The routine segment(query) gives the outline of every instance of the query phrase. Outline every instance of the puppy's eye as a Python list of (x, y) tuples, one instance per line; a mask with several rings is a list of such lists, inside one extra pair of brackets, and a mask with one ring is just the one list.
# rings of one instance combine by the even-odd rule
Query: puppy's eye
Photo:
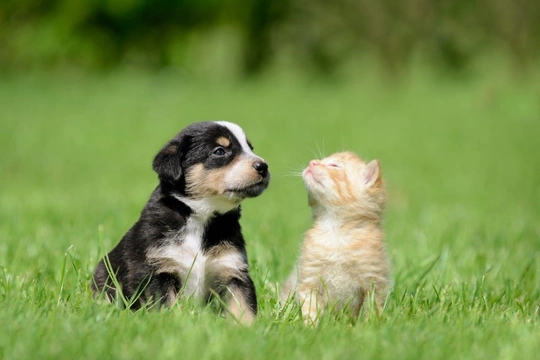
[(214, 149), (213, 154), (217, 156), (223, 156), (227, 153), (226, 152), (222, 147), (217, 147), (219, 148)]

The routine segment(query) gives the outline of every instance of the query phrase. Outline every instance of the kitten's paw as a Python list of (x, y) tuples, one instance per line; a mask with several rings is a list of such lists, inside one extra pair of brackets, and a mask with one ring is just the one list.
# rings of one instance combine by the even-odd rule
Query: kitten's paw
[(309, 326), (315, 327), (318, 325), (320, 314), (318, 306), (316, 301), (310, 301), (308, 302), (304, 302), (303, 306), (302, 307), (302, 316), (304, 320), (304, 325)]
[(311, 314), (307, 316), (302, 317), (304, 318), (304, 323), (306, 326), (313, 327), (317, 327), (319, 322), (319, 319), (318, 314), (312, 315)]

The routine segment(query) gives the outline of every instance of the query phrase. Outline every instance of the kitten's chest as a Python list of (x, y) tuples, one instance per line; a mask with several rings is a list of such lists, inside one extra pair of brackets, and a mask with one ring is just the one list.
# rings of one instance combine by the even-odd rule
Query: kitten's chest
[(353, 234), (333, 229), (323, 229), (325, 230), (311, 233), (309, 240), (304, 245), (303, 251), (304, 265), (316, 272), (321, 276), (330, 279), (335, 282), (344, 282), (349, 283), (351, 277), (357, 277), (370, 257), (370, 249), (366, 247), (358, 238), (359, 234)]
[(364, 260), (358, 252), (351, 253), (346, 247), (326, 247), (322, 247), (314, 251), (310, 251), (305, 258), (303, 269), (300, 270), (304, 279), (310, 279), (316, 283), (321, 284), (327, 293), (338, 299), (344, 299), (355, 295), (363, 282), (363, 275), (366, 273)]
[(338, 227), (334, 227), (329, 224), (322, 224), (322, 225), (314, 228), (308, 232), (304, 244), (304, 251), (308, 253), (316, 253), (316, 256), (332, 262), (334, 261), (346, 259), (350, 257), (354, 257), (358, 252), (362, 250), (359, 244), (358, 239), (361, 234), (345, 231)]

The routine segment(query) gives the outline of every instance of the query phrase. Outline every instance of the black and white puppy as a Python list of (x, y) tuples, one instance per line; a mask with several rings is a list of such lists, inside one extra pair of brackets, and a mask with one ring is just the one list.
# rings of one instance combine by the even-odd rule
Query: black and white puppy
[(253, 153), (253, 148), (240, 127), (232, 123), (220, 121), (195, 123), (187, 127), (164, 146), (154, 158), (153, 167), (159, 178), (159, 183), (142, 211), (139, 219), (118, 244), (98, 265), (93, 278), (92, 288), (95, 295), (104, 294), (110, 301), (117, 297), (116, 283), (120, 285), (124, 298), (138, 299), (130, 306), (137, 308), (147, 301), (170, 305), (180, 296), (193, 296), (207, 301), (214, 292), (220, 296), (233, 316), (245, 323), (250, 323), (257, 312), (256, 292), (248, 271), (247, 255), (239, 221), (241, 201), (261, 194), (268, 186), (270, 177), (267, 164), (262, 158)]

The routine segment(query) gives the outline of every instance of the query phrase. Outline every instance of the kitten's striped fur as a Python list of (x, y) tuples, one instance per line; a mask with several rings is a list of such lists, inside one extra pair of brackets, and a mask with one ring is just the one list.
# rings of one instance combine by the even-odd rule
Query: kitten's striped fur
[(389, 275), (390, 267), (385, 248), (381, 220), (385, 203), (386, 193), (378, 159), (367, 163), (351, 152), (343, 152), (334, 154), (321, 160), (312, 160), (302, 174), (308, 194), (309, 204), (313, 213), (313, 226), (305, 235), (298, 263), (293, 273), (285, 283), (282, 290), (281, 299), (285, 302), (292, 294), (302, 307), (302, 313), (306, 323), (315, 324), (320, 314), (330, 306), (338, 310), (346, 309), (352, 317), (356, 318), (368, 294), (372, 294), (378, 309), (383, 307), (390, 285)]

